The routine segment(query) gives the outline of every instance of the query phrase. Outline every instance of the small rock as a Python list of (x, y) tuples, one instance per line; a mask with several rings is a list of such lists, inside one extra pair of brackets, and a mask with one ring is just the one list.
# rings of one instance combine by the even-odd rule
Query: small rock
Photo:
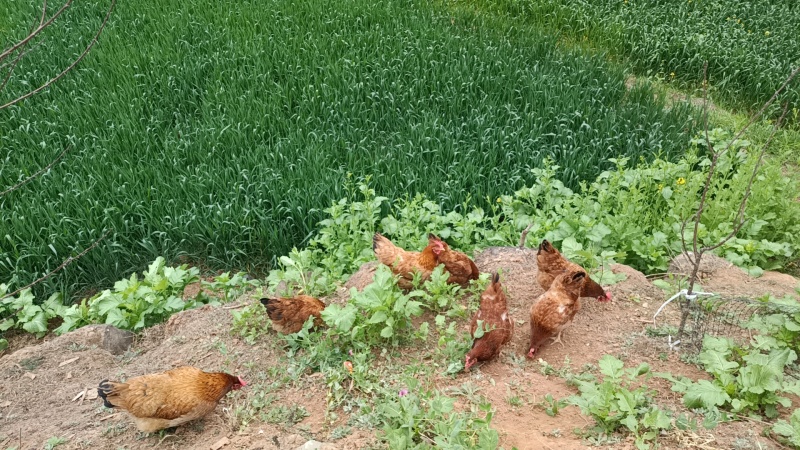
[(131, 332), (119, 329), (113, 326), (104, 324), (86, 326), (67, 334), (72, 342), (89, 346), (93, 345), (106, 350), (115, 355), (119, 355), (125, 352), (132, 345), (135, 335)]
[(279, 438), (280, 443), (284, 446), (288, 447), (300, 445), (306, 440), (301, 436), (296, 434), (292, 434), (287, 436)]
[(211, 450), (218, 450), (231, 442), (230, 441), (227, 437), (223, 437), (217, 441), (213, 444), (211, 446)]
[(0, 408), (5, 408), (11, 405), (13, 403), (10, 401), (5, 401), (2, 403), (0, 403)]
[(334, 445), (328, 443), (324, 443), (314, 440), (310, 440), (295, 450), (338, 450)]

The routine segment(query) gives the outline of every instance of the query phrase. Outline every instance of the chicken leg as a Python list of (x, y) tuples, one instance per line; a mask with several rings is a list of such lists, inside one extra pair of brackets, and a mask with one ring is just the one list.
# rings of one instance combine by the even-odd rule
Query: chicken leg
[(554, 337), (551, 337), (552, 344), (558, 343), (562, 345), (563, 348), (564, 344), (561, 340), (561, 335), (563, 331), (564, 330), (560, 330), (558, 333), (558, 335)]

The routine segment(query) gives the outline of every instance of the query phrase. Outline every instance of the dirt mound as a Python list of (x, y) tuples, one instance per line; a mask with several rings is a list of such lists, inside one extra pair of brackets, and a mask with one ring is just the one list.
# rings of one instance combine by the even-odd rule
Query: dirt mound
[[(58, 448), (133, 449), (159, 447), (202, 450), (225, 438), (228, 442), (224, 449), (256, 448), (267, 449), (295, 449), (308, 440), (334, 441), (333, 430), (347, 423), (349, 413), (336, 410), (336, 419), (326, 415), (327, 386), (320, 374), (292, 374), (289, 381), (270, 391), (272, 382), (286, 376), (288, 367), (282, 340), (271, 331), (252, 346), (232, 333), (232, 312), (258, 299), (245, 298), (225, 307), (205, 307), (176, 314), (168, 322), (140, 333), (129, 350), (116, 356), (85, 339), (83, 330), (38, 342), (0, 358), (0, 447), (41, 448), (48, 438), (59, 437), (69, 440)], [(474, 260), (482, 272), (502, 271), (502, 281), (508, 293), (510, 314), (519, 326), (511, 343), (497, 360), (452, 378), (441, 374), (435, 384), (458, 398), (461, 408), (469, 408), (469, 392), (488, 398), (495, 410), (493, 425), (500, 433), (503, 448), (588, 448), (571, 430), (587, 426), (592, 422), (570, 406), (551, 418), (538, 406), (547, 393), (559, 399), (575, 393), (560, 377), (542, 375), (540, 362), (525, 359), (529, 339), (528, 312), (531, 303), (542, 291), (536, 282), (536, 250), (494, 247), (477, 254)], [(583, 298), (583, 309), (562, 336), (563, 345), (545, 345), (536, 356), (556, 368), (570, 367), (575, 373), (609, 353), (632, 365), (647, 361), (655, 371), (667, 371), (697, 379), (706, 374), (681, 362), (679, 353), (670, 351), (665, 337), (646, 332), (654, 313), (667, 296), (638, 271), (619, 264), (610, 269), (628, 278), (610, 288), (614, 300), (607, 304)], [(252, 387), (229, 394), (208, 418), (179, 428), (172, 434), (145, 436), (135, 430), (127, 416), (104, 409), (94, 393), (98, 382), (105, 378), (125, 378), (189, 364), (208, 370), (235, 373), (250, 382)], [(757, 280), (726, 264), (709, 268), (702, 282), (705, 289), (722, 287), (758, 295), (768, 292), (793, 292), (798, 280), (786, 275), (768, 274)], [(736, 439), (756, 442), (748, 424), (724, 424), (713, 431), (715, 448), (732, 448)], [(350, 287), (361, 289), (371, 281), (375, 263), (363, 265), (327, 302), (345, 303)], [(362, 449), (374, 443), (375, 431), (352, 427), (353, 433), (333, 443), (339, 449)], [(681, 403), (666, 381), (654, 379), (650, 382), (659, 392), (657, 402), (668, 407)], [(287, 410), (302, 408), (308, 416), (296, 422), (270, 415), (274, 409)], [(659, 324), (679, 322), (678, 307), (671, 305), (659, 317)], [(269, 392), (270, 403), (259, 412), (249, 413), (264, 398), (255, 398), (256, 392)], [(662, 441), (664, 448), (676, 448), (685, 436), (674, 435)], [(618, 449), (634, 448), (632, 441), (613, 444)], [(734, 275), (738, 284), (728, 285)], [(425, 345), (435, 349), (435, 340)], [(466, 329), (467, 318), (460, 324)]]

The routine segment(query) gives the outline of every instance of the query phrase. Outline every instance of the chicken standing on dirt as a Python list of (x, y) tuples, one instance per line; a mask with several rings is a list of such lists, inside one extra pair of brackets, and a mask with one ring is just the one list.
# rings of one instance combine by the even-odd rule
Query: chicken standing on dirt
[(462, 286), (466, 286), (470, 280), (477, 280), (480, 274), (476, 265), (466, 254), (450, 249), (449, 245), (435, 235), (429, 233), (429, 246), (432, 245), (433, 251), (437, 258), (438, 262), (444, 264), (446, 270), (450, 275), (448, 279), (448, 283), (453, 284), (458, 284)]
[(474, 337), (478, 328), (478, 322), (482, 320), (482, 326), (485, 331), (482, 336), (474, 339), (472, 347), (465, 357), (465, 371), (469, 370), (471, 366), (480, 361), (488, 361), (498, 356), (502, 346), (510, 341), (513, 335), (514, 324), (508, 313), (506, 297), (499, 280), (499, 274), (494, 273), (490, 286), (481, 294), (479, 311), (472, 318), (470, 333)]
[(580, 309), (579, 295), (585, 284), (587, 277), (583, 270), (573, 270), (562, 273), (553, 280), (549, 289), (536, 299), (530, 310), (530, 325), (531, 329), (530, 348), (527, 356), (531, 359), (543, 342), (557, 334), (553, 341), (563, 344), (560, 340), (562, 330), (569, 324)]
[(294, 297), (272, 298), (263, 298), (259, 301), (265, 306), (268, 315), (272, 322), (273, 328), (277, 331), (284, 334), (290, 334), (299, 332), (309, 317), (315, 316), (314, 322), (314, 326), (318, 327), (322, 326), (321, 311), (327, 306), (320, 300), (310, 296), (302, 295), (298, 295)]
[(123, 409), (133, 416), (136, 425), (139, 430), (148, 433), (177, 426), (205, 416), (213, 411), (222, 397), (232, 390), (238, 390), (247, 384), (239, 377), (223, 373), (208, 373), (191, 366), (184, 366), (164, 372), (131, 378), (125, 383), (106, 380), (100, 382), (98, 393), (103, 400), (106, 407)]
[[(539, 284), (544, 290), (548, 290), (556, 277), (566, 271), (586, 271), (582, 267), (568, 260), (547, 240), (543, 240), (538, 249), (537, 255), (538, 269), (537, 280)], [(595, 298), (599, 301), (611, 301), (611, 294), (606, 292), (599, 284), (587, 276), (586, 281), (580, 293), (580, 297), (590, 297)]]
[(440, 245), (434, 242), (429, 239), (429, 244), (420, 252), (407, 251), (396, 246), (388, 239), (379, 233), (375, 233), (373, 240), (373, 250), (378, 260), (385, 265), (391, 268), (392, 272), (400, 277), (397, 284), (403, 289), (408, 290), (413, 288), (412, 281), (415, 273), (421, 273), (423, 281), (427, 279), (435, 267), (439, 264), (434, 248), (439, 249)]

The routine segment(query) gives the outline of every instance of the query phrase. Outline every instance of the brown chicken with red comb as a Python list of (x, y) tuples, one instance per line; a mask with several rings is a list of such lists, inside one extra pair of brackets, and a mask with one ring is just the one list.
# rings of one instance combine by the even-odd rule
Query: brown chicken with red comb
[(106, 380), (101, 381), (98, 388), (98, 394), (103, 400), (106, 407), (123, 409), (132, 416), (138, 429), (144, 432), (154, 432), (162, 429), (174, 427), (205, 416), (212, 412), (223, 397), (229, 392), (246, 386), (246, 382), (239, 377), (223, 373), (208, 373), (192, 366), (185, 366), (159, 373), (149, 374), (132, 378), (123, 383)]
[(433, 234), (429, 234), (429, 245), (432, 245), (433, 251), (440, 263), (444, 264), (446, 270), (450, 275), (448, 279), (448, 283), (453, 284), (458, 284), (462, 286), (466, 286), (470, 280), (477, 280), (480, 274), (479, 270), (475, 264), (466, 254), (450, 249), (448, 244)]
[[(566, 271), (582, 271), (587, 272), (582, 267), (568, 260), (547, 240), (543, 240), (538, 249), (537, 255), (538, 269), (537, 280), (540, 286), (545, 290), (549, 289), (553, 281), (557, 276)], [(606, 292), (599, 284), (587, 276), (586, 281), (580, 293), (580, 297), (590, 297), (595, 298), (599, 301), (611, 301), (611, 294)]]
[(413, 288), (412, 281), (415, 273), (421, 273), (423, 281), (428, 279), (431, 273), (439, 263), (436, 253), (434, 252), (434, 248), (439, 249), (440, 244), (429, 240), (429, 244), (420, 252), (408, 251), (394, 245), (390, 240), (379, 233), (375, 233), (373, 240), (373, 250), (378, 260), (385, 265), (391, 268), (392, 272), (400, 277), (397, 285), (403, 289), (408, 290)]

